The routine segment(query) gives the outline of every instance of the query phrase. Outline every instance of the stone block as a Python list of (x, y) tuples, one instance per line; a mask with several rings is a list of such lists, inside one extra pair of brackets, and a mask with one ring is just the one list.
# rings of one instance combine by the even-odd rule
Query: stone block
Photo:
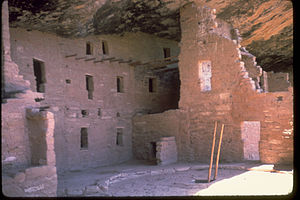
[(21, 172), (17, 173), (14, 177), (14, 180), (19, 183), (21, 183), (25, 181), (25, 176), (26, 178), (25, 173)]
[(24, 191), (18, 186), (14, 184), (13, 185), (7, 184), (2, 184), (2, 191), (5, 196), (10, 197), (24, 197), (25, 195)]
[(37, 178), (38, 177), (43, 177), (51, 175), (56, 174), (56, 167), (52, 166), (38, 166), (40, 167), (35, 167), (27, 168), (25, 171), (26, 176), (26, 180), (33, 180)]
[(68, 188), (66, 191), (67, 196), (82, 196), (83, 194), (83, 190), (82, 189), (78, 189)]
[(44, 189), (44, 184), (39, 184), (41, 185), (33, 186), (25, 189), (23, 190), (27, 193), (31, 193), (39, 191)]
[(94, 194), (99, 192), (103, 192), (102, 191), (97, 185), (89, 185), (91, 186), (86, 186), (85, 189), (84, 194), (89, 195), (90, 194)]
[(176, 167), (174, 168), (176, 172), (186, 171), (190, 169), (192, 167), (186, 166), (184, 167)]

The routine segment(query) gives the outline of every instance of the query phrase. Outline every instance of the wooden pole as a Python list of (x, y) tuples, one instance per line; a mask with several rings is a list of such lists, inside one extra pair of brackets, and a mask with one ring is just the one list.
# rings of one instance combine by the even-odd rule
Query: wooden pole
[(219, 159), (221, 146), (223, 133), (224, 128), (224, 124), (222, 124), (221, 132), (220, 136), (218, 149), (216, 162), (215, 169), (214, 179), (215, 181), (217, 177), (218, 169)]
[(217, 121), (215, 121), (215, 125), (213, 137), (212, 147), (211, 154), (209, 169), (208, 176), (208, 183), (210, 182), (211, 170), (212, 170), (213, 158), (214, 152), (215, 140), (217, 125)]

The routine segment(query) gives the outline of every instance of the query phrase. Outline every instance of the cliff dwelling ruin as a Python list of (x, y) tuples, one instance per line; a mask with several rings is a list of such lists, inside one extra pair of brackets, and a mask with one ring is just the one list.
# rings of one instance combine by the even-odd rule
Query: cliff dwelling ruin
[[(215, 1), (187, 0), (168, 1), (164, 0), (126, 0), (98, 1), (42, 0), (22, 1), (12, 0), (3, 2), (2, 7), (2, 154), (2, 191), (7, 196), (72, 196), (70, 190), (64, 189), (63, 179), (67, 173), (118, 165), (133, 160), (140, 160), (151, 166), (167, 166), (178, 163), (197, 163), (208, 164), (211, 158), (211, 150), (215, 121), (219, 125), (215, 131), (219, 134), (224, 123), (224, 134), (222, 139), (220, 164), (251, 162), (276, 165), (293, 163), (293, 19), (292, 1), (248, 1), (238, 0), (219, 4)], [(96, 195), (99, 190), (104, 194), (108, 190), (107, 186), (87, 185), (84, 191), (72, 191), (79, 196)]]

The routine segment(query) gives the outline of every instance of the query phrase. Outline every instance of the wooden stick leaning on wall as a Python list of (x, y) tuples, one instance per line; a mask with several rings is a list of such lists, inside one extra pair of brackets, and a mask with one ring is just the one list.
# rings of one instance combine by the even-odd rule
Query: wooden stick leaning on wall
[(211, 156), (209, 168), (208, 175), (208, 184), (210, 181), (211, 172), (212, 168), (213, 160), (214, 151), (215, 141), (217, 126), (217, 121), (215, 121), (215, 125), (213, 137), (213, 141), (212, 145)]
[(219, 142), (217, 155), (215, 169), (214, 179), (215, 181), (217, 177), (218, 169), (219, 159), (221, 146), (223, 133), (224, 129), (224, 124), (222, 124), (222, 126), (220, 136)]

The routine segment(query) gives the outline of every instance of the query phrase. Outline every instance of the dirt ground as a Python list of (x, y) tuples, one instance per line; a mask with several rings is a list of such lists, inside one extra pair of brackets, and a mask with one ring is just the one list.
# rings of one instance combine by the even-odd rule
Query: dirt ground
[[(179, 163), (162, 166), (153, 165), (138, 161), (131, 161), (120, 165), (96, 168), (79, 171), (71, 171), (58, 175), (58, 196), (188, 196), (247, 195), (286, 195), (293, 191), (293, 170), (291, 166), (278, 168), (279, 167), (270, 164), (248, 163), (220, 164), (216, 180), (207, 183), (208, 169), (208, 164), (190, 163)], [(212, 170), (211, 180), (214, 178), (214, 170)]]

